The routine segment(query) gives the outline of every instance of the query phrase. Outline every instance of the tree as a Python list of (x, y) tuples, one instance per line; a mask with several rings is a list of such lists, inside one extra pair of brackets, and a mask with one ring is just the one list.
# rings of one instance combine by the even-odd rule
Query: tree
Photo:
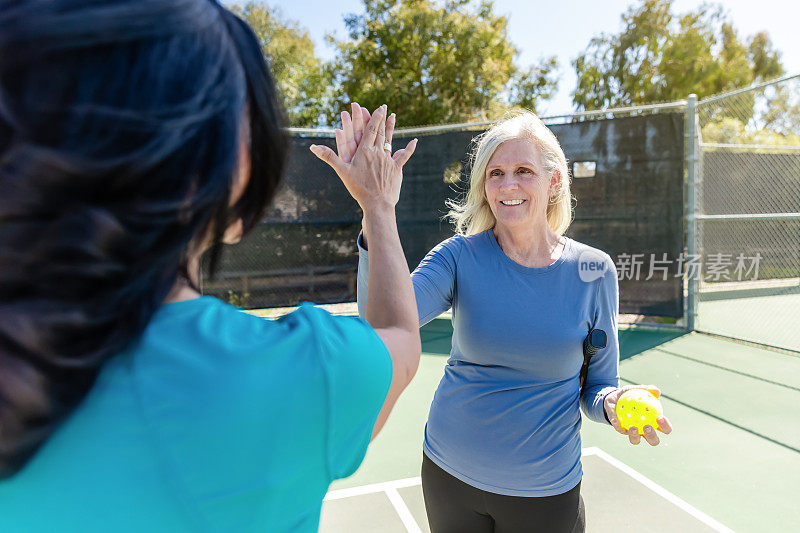
[(538, 65), (531, 66), (524, 70), (517, 70), (512, 77), (509, 93), (509, 102), (512, 106), (519, 107), (535, 111), (538, 103), (551, 98), (556, 93), (558, 82), (556, 75), (558, 65), (555, 57), (543, 58)]
[(678, 100), (693, 92), (701, 97), (749, 85), (754, 82), (777, 77), (783, 73), (780, 55), (765, 32), (758, 33), (747, 42), (742, 41), (720, 6), (705, 3), (696, 11), (676, 17), (671, 12), (672, 0), (643, 0), (640, 5), (630, 7), (622, 16), (623, 28), (619, 34), (602, 34), (592, 39), (585, 52), (572, 62), (579, 80), (572, 97), (577, 109), (595, 109)]
[[(781, 135), (793, 136), (795, 140), (800, 140), (800, 90), (800, 79), (776, 87), (773, 94), (767, 95), (763, 113), (761, 117), (766, 128)], [(800, 145), (800, 142), (795, 142), (794, 145)]]
[(313, 43), (306, 30), (300, 27), (297, 22), (284, 20), (279, 10), (260, 3), (251, 1), (244, 4), (233, 4), (230, 9), (245, 20), (254, 30), (267, 57), (278, 88), (283, 97), (291, 126), (313, 127), (326, 123), (328, 119), (326, 112), (331, 107), (332, 91), (332, 72), (331, 67), (315, 56)]
[[(722, 117), (703, 126), (702, 131), (702, 141), (708, 143), (717, 143), (745, 145), (760, 145), (766, 147), (789, 146), (800, 146), (800, 134), (792, 132), (782, 132), (769, 128), (762, 128), (758, 129), (748, 128), (746, 124), (740, 120), (730, 117)], [(773, 151), (765, 148), (760, 151)]]
[(554, 91), (555, 58), (551, 58), (523, 73), (519, 72), (513, 61), (517, 51), (507, 37), (507, 18), (493, 14), (492, 2), (484, 0), (476, 4), (471, 0), (364, 0), (365, 14), (345, 17), (350, 39), (342, 41), (331, 40), (338, 48), (336, 71), (342, 95), (335, 103), (335, 111), (346, 109), (347, 102), (354, 100), (371, 109), (385, 103), (396, 112), (401, 125), (424, 125), (492, 118), (507, 110), (509, 106), (520, 104), (531, 107)]

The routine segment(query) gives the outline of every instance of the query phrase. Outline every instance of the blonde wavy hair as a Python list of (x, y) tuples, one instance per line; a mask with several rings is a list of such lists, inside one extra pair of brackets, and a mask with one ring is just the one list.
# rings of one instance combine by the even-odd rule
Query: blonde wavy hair
[(516, 115), (501, 121), (488, 130), (473, 139), (474, 147), (470, 154), (471, 168), (469, 190), (465, 197), (458, 201), (449, 200), (446, 206), (450, 209), (446, 217), (454, 223), (456, 232), (463, 235), (472, 235), (493, 228), (496, 222), (485, 195), (485, 173), (488, 163), (498, 146), (504, 142), (516, 139), (527, 139), (541, 150), (545, 170), (551, 175), (557, 170), (561, 176), (559, 188), (556, 194), (550, 198), (546, 212), (548, 226), (558, 235), (563, 235), (571, 223), (573, 216), (572, 198), (570, 191), (570, 176), (566, 158), (560, 144), (555, 136), (536, 115), (526, 110)]

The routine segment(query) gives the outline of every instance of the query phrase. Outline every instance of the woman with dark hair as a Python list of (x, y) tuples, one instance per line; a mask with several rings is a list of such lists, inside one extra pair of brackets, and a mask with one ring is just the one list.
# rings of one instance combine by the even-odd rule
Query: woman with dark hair
[(332, 316), (309, 304), (275, 323), (258, 318), (196, 291), (199, 259), (208, 250), (212, 271), (222, 243), (235, 243), (260, 220), (280, 181), (287, 148), (282, 115), (270, 74), (254, 34), (241, 20), (209, 0), (7, 0), (0, 4), (0, 531), (315, 531), (322, 499), (331, 480), (351, 474), (418, 366), (420, 350), (412, 285), (396, 229), (394, 206), (403, 166), (413, 152), (413, 144), (393, 159), (383, 149), (386, 107), (373, 113), (355, 156), (342, 167), (342, 178), (361, 206), (371, 233), (382, 238), (370, 251), (373, 275), (368, 320)]

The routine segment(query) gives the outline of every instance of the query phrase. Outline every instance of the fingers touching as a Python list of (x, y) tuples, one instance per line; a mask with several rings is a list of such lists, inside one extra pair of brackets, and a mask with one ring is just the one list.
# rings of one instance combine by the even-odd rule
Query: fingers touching
[(342, 124), (342, 128), (344, 132), (344, 135), (347, 149), (349, 154), (354, 154), (358, 145), (357, 144), (354, 137), (353, 123), (349, 113), (346, 111), (341, 112)]
[(376, 114), (380, 113), (381, 118), (377, 126), (377, 130), (374, 145), (376, 148), (383, 149), (385, 141), (386, 125), (387, 119), (386, 121), (387, 106), (383, 104), (376, 113)]
[(337, 152), (339, 156), (345, 163), (349, 163), (352, 159), (352, 155), (349, 151), (346, 141), (344, 132), (340, 129), (334, 129), (335, 138), (336, 142)]
[(392, 156), (393, 160), (401, 167), (408, 161), (413, 154), (416, 148), (419, 140), (415, 138), (408, 143), (406, 147), (402, 149), (395, 152)]
[(393, 113), (387, 117), (386, 123), (385, 134), (385, 142), (391, 145), (396, 121), (396, 115), (397, 114)]
[(374, 146), (379, 130), (385, 131), (386, 106), (381, 106), (372, 115), (370, 120), (366, 126), (362, 137), (362, 141), (358, 147), (367, 146), (371, 147)]
[(352, 114), (346, 111), (342, 111), (340, 115), (342, 123), (342, 129), (334, 129), (334, 135), (336, 140), (337, 154), (345, 163), (350, 163), (361, 141), (365, 127), (369, 123), (371, 116), (369, 112), (366, 108), (362, 108), (358, 103), (354, 102), (351, 105)]
[[(345, 111), (341, 112), (342, 128), (334, 130), (336, 152), (322, 145), (317, 145), (311, 149), (318, 157), (330, 165), (339, 173), (344, 169), (344, 165), (351, 163), (358, 149), (362, 145), (384, 150), (384, 143), (392, 143), (396, 122), (396, 117), (394, 113), (386, 117), (387, 109), (385, 104), (372, 113), (354, 101), (351, 105), (351, 112)], [(417, 146), (418, 139), (413, 139), (405, 147), (391, 154), (392, 158), (399, 167), (403, 167), (413, 154)]]
[(310, 145), (310, 149), (314, 155), (328, 164), (341, 176), (346, 172), (347, 163), (346, 163), (329, 147), (322, 145)]
[(360, 142), (363, 134), (364, 125), (369, 121), (364, 121), (364, 116), (358, 103), (354, 102), (351, 104), (352, 116), (352, 122), (354, 139), (357, 146)]
[[(365, 138), (364, 134), (367, 128), (371, 127), (373, 117), (381, 111), (385, 114), (387, 112), (386, 105), (380, 107), (371, 115), (367, 108), (361, 106), (354, 101), (351, 105), (351, 112), (341, 111), (342, 128), (334, 130), (338, 155), (345, 163), (349, 163), (353, 158), (361, 142)], [(382, 127), (379, 121), (375, 126), (375, 136), (369, 135), (373, 140), (371, 145), (383, 149), (385, 142), (391, 145), (396, 124), (396, 114), (392, 113), (385, 120)], [(393, 157), (395, 161), (402, 166), (413, 153), (416, 143), (413, 147), (409, 144), (406, 148), (395, 153)]]

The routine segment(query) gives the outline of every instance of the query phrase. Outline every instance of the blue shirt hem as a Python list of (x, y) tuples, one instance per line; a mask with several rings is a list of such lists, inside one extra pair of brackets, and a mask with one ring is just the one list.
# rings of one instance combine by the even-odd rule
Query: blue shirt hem
[(480, 482), (465, 475), (455, 470), (449, 466), (428, 447), (427, 442), (423, 442), (423, 453), (438, 466), (446, 472), (463, 482), (473, 487), (490, 493), (509, 496), (526, 497), (544, 497), (553, 496), (565, 493), (574, 488), (582, 479), (582, 467), (579, 459), (577, 466), (570, 475), (566, 476), (563, 481), (555, 487), (546, 489), (516, 489), (499, 487)]

